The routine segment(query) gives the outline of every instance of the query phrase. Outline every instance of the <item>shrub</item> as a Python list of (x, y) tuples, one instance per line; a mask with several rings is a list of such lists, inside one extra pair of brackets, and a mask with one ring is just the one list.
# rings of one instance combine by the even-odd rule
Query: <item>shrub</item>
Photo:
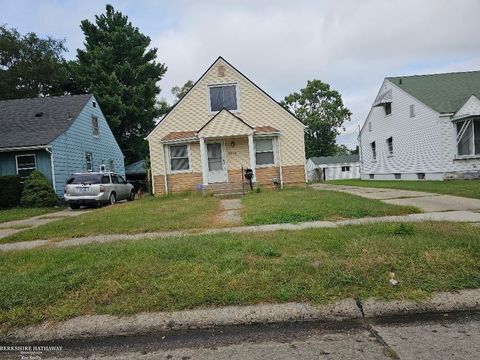
[(54, 206), (58, 204), (58, 200), (57, 196), (54, 191), (52, 186), (48, 180), (43, 174), (38, 171), (33, 171), (25, 181), (24, 183), (24, 187), (21, 198), (21, 205), (25, 207), (50, 207)]
[(18, 206), (20, 204), (21, 194), (21, 187), (20, 178), (17, 176), (2, 176), (0, 179), (0, 208), (10, 208)]
[(403, 236), (404, 235), (414, 235), (416, 231), (414, 226), (411, 224), (400, 223), (399, 225), (395, 225), (393, 228), (390, 232), (393, 235)]

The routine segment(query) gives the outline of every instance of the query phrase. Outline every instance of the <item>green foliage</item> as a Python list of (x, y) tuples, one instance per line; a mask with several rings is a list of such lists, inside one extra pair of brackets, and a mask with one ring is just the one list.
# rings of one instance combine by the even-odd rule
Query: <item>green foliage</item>
[(194, 83), (192, 80), (188, 80), (182, 87), (176, 86), (172, 87), (171, 92), (175, 97), (176, 97), (175, 102), (177, 102), (193, 87)]
[(344, 105), (340, 94), (335, 90), (331, 89), (329, 84), (324, 83), (315, 79), (307, 82), (307, 86), (298, 92), (287, 95), (281, 105), (295, 114), (307, 127), (305, 131), (305, 137), (306, 157), (319, 156), (328, 156), (335, 155), (336, 149), (335, 139), (338, 134), (340, 129), (345, 122), (350, 120), (352, 114)]
[(77, 50), (78, 66), (72, 66), (74, 82), (78, 88), (94, 93), (100, 104), (108, 122), (126, 158), (127, 164), (146, 157), (148, 153), (148, 146), (144, 138), (155, 127), (155, 118), (159, 116), (160, 112), (156, 105), (156, 97), (160, 93), (160, 89), (157, 85), (167, 70), (166, 65), (156, 62), (157, 54), (157, 49), (150, 47), (151, 40), (132, 25), (127, 16), (117, 11), (110, 5), (106, 5), (106, 13), (95, 16), (95, 23), (83, 19), (80, 26), (85, 36), (85, 50)]
[(270, 246), (267, 246), (267, 247), (263, 249), (262, 255), (265, 257), (280, 257), (281, 255), (281, 253), (277, 250)]
[(400, 236), (410, 235), (414, 235), (415, 233), (415, 227), (411, 224), (399, 223), (401, 224), (396, 225), (396, 224), (392, 226), (394, 227), (390, 230), (390, 234)]
[(23, 36), (14, 28), (9, 29), (4, 25), (0, 25), (0, 99), (26, 98), (51, 95), (59, 95), (63, 94), (63, 87), (68, 75), (63, 54), (67, 51), (65, 47), (65, 40), (58, 40), (51, 37), (44, 38), (40, 38), (34, 33), (29, 33)]
[(18, 176), (4, 176), (0, 178), (0, 208), (12, 208), (17, 206), (20, 204), (21, 192), (21, 187), (20, 180)]
[(40, 172), (35, 170), (28, 176), (24, 183), (24, 188), (21, 197), (21, 205), (24, 207), (52, 207), (58, 204), (58, 200), (57, 196), (54, 191), (52, 186), (46, 177)]

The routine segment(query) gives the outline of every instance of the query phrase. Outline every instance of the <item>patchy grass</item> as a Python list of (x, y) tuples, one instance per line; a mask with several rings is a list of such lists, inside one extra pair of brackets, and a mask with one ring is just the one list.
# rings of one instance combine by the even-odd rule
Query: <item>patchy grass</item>
[(95, 210), (77, 217), (61, 220), (23, 231), (2, 239), (0, 239), (0, 243), (24, 241), (39, 239), (50, 239), (57, 240), (66, 238), (79, 237), (102, 234), (131, 233), (138, 233), (156, 231), (165, 231), (182, 229), (203, 228), (215, 226), (214, 215), (218, 208), (218, 198), (206, 197), (195, 194), (180, 194), (164, 197), (146, 197), (137, 201), (125, 203), (121, 203)]
[[(238, 304), (275, 303), (294, 301), (308, 301), (323, 304), (357, 295), (382, 299), (422, 299), (434, 292), (480, 287), (480, 235), (477, 227), (466, 224), (438, 223), (409, 224), (407, 230), (399, 224), (383, 223), (338, 228), (240, 234), (217, 234), (82, 246), (59, 249), (39, 249), (0, 254), (0, 329), (4, 331), (48, 320), (58, 321), (86, 314), (104, 314), (125, 315), (148, 311), (166, 311)], [(393, 288), (389, 283), (389, 272), (395, 272), (399, 285)]]
[(286, 223), (322, 220), (337, 220), (347, 218), (358, 218), (372, 216), (398, 215), (419, 212), (417, 208), (386, 204), (378, 200), (366, 199), (358, 196), (332, 191), (320, 191), (309, 188), (304, 189), (298, 188), (288, 188), (288, 189), (249, 194), (242, 199), (244, 207), (242, 214), (244, 223), (249, 225), (258, 224)]
[(328, 183), (336, 185), (346, 185), (377, 188), (386, 188), (407, 190), (420, 191), (444, 194), (480, 199), (480, 181), (476, 180), (463, 180), (441, 181), (423, 181), (381, 180), (370, 180), (350, 179), (348, 180), (337, 180), (329, 181)]
[(16, 207), (16, 208), (0, 210), (0, 224), (6, 222), (25, 219), (54, 212), (57, 212), (63, 210), (63, 208), (26, 208)]

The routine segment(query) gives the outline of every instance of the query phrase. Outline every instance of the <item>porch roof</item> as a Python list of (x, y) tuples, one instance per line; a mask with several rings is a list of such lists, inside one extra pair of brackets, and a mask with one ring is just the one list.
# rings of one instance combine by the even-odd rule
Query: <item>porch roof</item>
[(220, 111), (201, 127), (198, 131), (196, 136), (203, 137), (224, 137), (244, 135), (248, 135), (253, 133), (254, 128), (247, 123), (245, 121), (228, 110), (224, 108)]
[(180, 132), (171, 132), (161, 139), (162, 142), (171, 142), (182, 141), (197, 140), (196, 133), (196, 131), (182, 131)]

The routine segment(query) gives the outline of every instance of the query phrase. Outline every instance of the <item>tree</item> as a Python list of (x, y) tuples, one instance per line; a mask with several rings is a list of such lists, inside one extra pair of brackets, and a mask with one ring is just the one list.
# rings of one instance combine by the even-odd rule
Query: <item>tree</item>
[(44, 38), (40, 38), (34, 33), (29, 33), (23, 36), (14, 28), (9, 29), (4, 25), (0, 25), (0, 99), (25, 98), (64, 94), (63, 85), (67, 76), (66, 64), (63, 54), (67, 51), (65, 47), (65, 40), (57, 40), (50, 37)]
[(157, 48), (150, 48), (150, 38), (142, 33), (128, 21), (128, 17), (117, 11), (110, 5), (106, 5), (106, 13), (95, 17), (95, 24), (85, 19), (81, 23), (81, 28), (85, 36), (85, 50), (77, 49), (78, 66), (74, 67), (73, 81), (76, 89), (83, 89), (94, 94), (98, 100), (109, 124), (128, 162), (132, 162), (146, 157), (149, 148), (143, 138), (155, 127), (155, 118), (161, 115), (156, 105), (156, 98), (160, 91), (157, 83), (161, 80), (167, 69), (164, 64), (156, 62), (157, 54)]
[(344, 105), (340, 94), (335, 90), (331, 89), (329, 85), (319, 80), (315, 79), (307, 82), (306, 87), (297, 92), (288, 95), (281, 104), (287, 109), (294, 113), (298, 118), (304, 122), (306, 126), (305, 135), (306, 158), (316, 156), (329, 156), (334, 155), (337, 150), (335, 140), (344, 122), (349, 121), (352, 114)]
[(172, 87), (171, 92), (176, 98), (175, 101), (175, 103), (179, 101), (189, 90), (193, 87), (194, 83), (192, 80), (188, 80), (182, 87), (176, 86)]
[(351, 152), (345, 145), (341, 144), (337, 144), (336, 143), (335, 148), (333, 155), (350, 155), (351, 153)]

